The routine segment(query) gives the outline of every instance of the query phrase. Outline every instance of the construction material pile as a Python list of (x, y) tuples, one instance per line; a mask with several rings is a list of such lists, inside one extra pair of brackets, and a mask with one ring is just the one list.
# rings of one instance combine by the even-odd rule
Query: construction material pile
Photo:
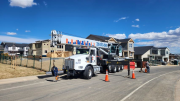
[(47, 55), (45, 56), (50, 57), (68, 57), (72, 55), (72, 52), (70, 51), (59, 51), (55, 52), (51, 52), (47, 53)]

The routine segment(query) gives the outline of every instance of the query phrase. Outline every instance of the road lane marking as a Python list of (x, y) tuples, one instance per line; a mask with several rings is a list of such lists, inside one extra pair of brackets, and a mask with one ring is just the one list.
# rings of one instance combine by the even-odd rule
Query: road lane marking
[(128, 98), (138, 90), (142, 87), (155, 79), (156, 79), (167, 74), (173, 73), (174, 72), (178, 72), (176, 71), (175, 71), (163, 74), (148, 81), (143, 84), (137, 88), (129, 94), (119, 101), (124, 101)]
[(25, 85), (14, 87), (4, 89), (0, 89), (0, 91), (3, 91), (12, 89), (24, 87), (34, 85), (44, 83), (46, 82), (38, 82), (40, 83), (36, 83)]

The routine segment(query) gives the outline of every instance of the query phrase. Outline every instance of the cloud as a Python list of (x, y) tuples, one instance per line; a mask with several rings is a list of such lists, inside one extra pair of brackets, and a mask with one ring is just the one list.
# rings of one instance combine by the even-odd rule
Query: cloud
[(123, 17), (119, 18), (120, 19), (113, 21), (115, 22), (119, 22), (120, 20), (124, 20), (128, 18), (129, 17)]
[(0, 35), (0, 41), (9, 42), (23, 43), (35, 43), (33, 42), (37, 41), (42, 39), (28, 38), (21, 38), (8, 36), (4, 36)]
[(17, 31), (19, 30), (17, 29), (16, 29)]
[(30, 30), (26, 30), (25, 32), (30, 32)]
[(10, 35), (16, 35), (18, 33), (12, 32), (8, 32), (5, 34)]
[(136, 27), (139, 28), (139, 25), (132, 25), (132, 27)]
[(33, 1), (35, 0), (9, 0), (10, 4), (10, 6), (14, 7), (15, 6), (23, 8), (30, 7), (34, 6), (32, 5), (36, 5), (38, 4)]
[(138, 18), (134, 20), (139, 21), (140, 21)]
[(46, 7), (47, 5), (47, 4), (44, 0), (43, 2)]
[(156, 47), (167, 47), (171, 49), (171, 52), (180, 53), (180, 27), (173, 30), (170, 30), (166, 32), (165, 31), (161, 32), (157, 32), (141, 33), (137, 33), (135, 34), (131, 33), (128, 37), (133, 39), (134, 40), (142, 40), (139, 42), (135, 42), (135, 44), (140, 45), (146, 46), (150, 45), (154, 45)]
[(114, 37), (112, 38), (121, 39), (125, 39), (126, 37), (127, 36), (123, 33), (124, 34), (118, 34), (120, 33), (116, 34), (107, 34), (104, 36)]
[(175, 38), (175, 39), (180, 36), (180, 27), (174, 30), (169, 30), (168, 32), (162, 31), (164, 32), (152, 32), (146, 33), (140, 34), (142, 33), (138, 33), (134, 34), (132, 33), (128, 36), (134, 39), (140, 39), (149, 40), (153, 40), (157, 39), (155, 40), (159, 39), (157, 40), (162, 39)]

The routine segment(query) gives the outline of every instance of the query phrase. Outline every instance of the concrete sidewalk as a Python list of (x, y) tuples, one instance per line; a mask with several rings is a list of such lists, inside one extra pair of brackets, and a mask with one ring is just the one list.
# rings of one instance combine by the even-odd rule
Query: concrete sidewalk
[(38, 76), (44, 76), (42, 75), (38, 75), (34, 76), (30, 76), (22, 77), (12, 78), (4, 79), (0, 80), (0, 84), (4, 84), (13, 83), (26, 81), (39, 79), (38, 78)]
[[(39, 75), (32, 76), (20, 77), (15, 78), (1, 79), (0, 81), (0, 85), (5, 84), (11, 83), (22, 82), (32, 80), (42, 79), (43, 77), (52, 76), (51, 73), (49, 74), (45, 75), (47, 74)], [(58, 74), (61, 74), (59, 75), (63, 74), (63, 71), (58, 71)]]
[(180, 78), (178, 82), (177, 80), (175, 91), (175, 101), (180, 101), (180, 95), (179, 97), (180, 91)]

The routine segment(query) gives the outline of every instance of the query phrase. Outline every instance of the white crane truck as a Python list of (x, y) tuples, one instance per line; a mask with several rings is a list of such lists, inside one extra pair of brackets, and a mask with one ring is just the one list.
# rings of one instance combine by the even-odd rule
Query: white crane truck
[[(125, 59), (120, 57), (122, 54), (122, 48), (120, 44), (115, 43), (111, 43), (103, 42), (92, 40), (86, 39), (70, 36), (59, 34), (55, 31), (57, 30), (52, 30), (51, 33), (51, 46), (54, 46), (58, 44), (59, 43), (63, 43), (77, 45), (81, 46), (85, 46), (89, 47), (87, 48), (76, 49), (76, 54), (69, 57), (65, 58), (65, 62), (63, 67), (64, 73), (67, 73), (67, 76), (73, 76), (76, 74), (82, 74), (85, 79), (92, 79), (90, 78), (94, 75), (97, 75), (97, 73), (104, 72), (105, 72), (107, 68), (109, 72), (114, 72), (112, 73), (118, 72), (123, 70), (123, 68), (122, 61), (124, 65), (125, 60), (124, 62)], [(67, 40), (71, 39), (70, 42)]]

